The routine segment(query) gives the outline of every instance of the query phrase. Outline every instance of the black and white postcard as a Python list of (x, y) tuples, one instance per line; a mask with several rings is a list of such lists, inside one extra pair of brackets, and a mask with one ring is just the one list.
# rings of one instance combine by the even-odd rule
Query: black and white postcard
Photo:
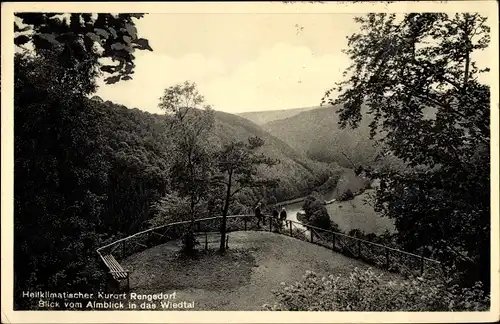
[(277, 322), (419, 322), (490, 321), (499, 320), (498, 207), (498, 10), (496, 1), (370, 2), (277, 1), (273, 2), (121, 3), (2, 3), (2, 321), (6, 323), (63, 322)]

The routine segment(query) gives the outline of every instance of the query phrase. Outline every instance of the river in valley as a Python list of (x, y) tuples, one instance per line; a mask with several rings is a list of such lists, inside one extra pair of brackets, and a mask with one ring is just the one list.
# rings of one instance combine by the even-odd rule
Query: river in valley
[[(369, 198), (369, 195), (375, 191), (371, 189), (365, 191), (351, 200), (342, 202), (336, 201), (325, 206), (332, 221), (339, 225), (339, 228), (346, 233), (353, 229), (358, 229), (368, 234), (369, 233), (381, 234), (385, 231), (394, 232), (394, 224), (392, 220), (382, 217), (375, 211), (371, 205), (364, 202)], [(287, 219), (297, 222), (297, 213), (302, 211), (303, 201), (285, 205), (287, 212)], [(323, 195), (325, 200), (331, 200), (334, 196), (333, 190)]]

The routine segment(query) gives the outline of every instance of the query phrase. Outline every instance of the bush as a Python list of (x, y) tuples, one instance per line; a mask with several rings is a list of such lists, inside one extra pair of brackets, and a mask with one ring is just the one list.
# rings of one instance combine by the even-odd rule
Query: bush
[(343, 233), (343, 232), (340, 228), (338, 224), (333, 221), (330, 221), (330, 231), (331, 231), (339, 233)]
[(193, 231), (189, 230), (183, 234), (182, 239), (182, 244), (181, 253), (186, 256), (193, 256), (196, 252), (196, 246), (200, 244), (197, 240), (195, 235)]
[(339, 179), (340, 179), (342, 175), (345, 171), (342, 169), (339, 169), (332, 171), (332, 175), (320, 186), (316, 189), (320, 192), (328, 192), (333, 190), (337, 187)]
[(309, 224), (315, 227), (321, 228), (326, 230), (330, 230), (331, 228), (331, 223), (329, 215), (325, 207), (321, 206), (322, 208), (315, 211), (311, 216), (309, 220)]
[(352, 191), (349, 189), (343, 192), (343, 193), (339, 195), (338, 200), (341, 201), (346, 201), (354, 199), (354, 195)]
[(296, 216), (298, 221), (302, 223), (307, 223), (308, 221), (307, 217), (306, 219), (306, 215), (305, 213), (297, 212)]
[(330, 220), (330, 217), (326, 208), (323, 203), (322, 199), (320, 197), (317, 193), (313, 193), (304, 200), (303, 209), (305, 213), (297, 214), (297, 219), (303, 223), (316, 227), (321, 228), (326, 230), (330, 230), (339, 231), (338, 225)]
[(489, 296), (484, 295), (481, 284), (477, 283), (473, 288), (460, 288), (433, 280), (433, 281), (421, 278), (413, 278), (396, 282), (384, 280), (381, 275), (377, 275), (370, 269), (362, 271), (357, 268), (348, 277), (336, 276), (321, 277), (312, 271), (307, 271), (302, 280), (291, 285), (282, 284), (281, 290), (272, 292), (278, 297), (279, 303), (272, 305), (267, 304), (263, 307), (268, 310), (299, 311), (485, 311), (489, 309)]
[(402, 249), (402, 247), (396, 243), (396, 235), (386, 230), (381, 234), (370, 233), (366, 233), (358, 229), (352, 229), (346, 234), (349, 236), (359, 238), (371, 242), (376, 243), (390, 247), (398, 249)]
[(366, 234), (365, 236), (364, 232), (358, 229), (351, 229), (348, 233), (349, 236), (354, 237), (361, 238), (365, 238)]

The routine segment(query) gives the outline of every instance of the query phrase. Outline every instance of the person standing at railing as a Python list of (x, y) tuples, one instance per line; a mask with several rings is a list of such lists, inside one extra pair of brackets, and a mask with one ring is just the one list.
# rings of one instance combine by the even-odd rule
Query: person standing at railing
[(279, 213), (276, 207), (277, 206), (274, 206), (272, 212), (272, 221), (279, 230), (281, 230), (281, 224), (282, 224), (279, 220)]
[(257, 226), (260, 226), (260, 222), (262, 221), (264, 226), (265, 224), (265, 220), (263, 218), (261, 208), (261, 203), (259, 202), (256, 207), (255, 210), (255, 215), (257, 219)]
[(282, 227), (283, 225), (283, 224), (287, 218), (287, 213), (285, 207), (282, 207), (281, 211), (279, 215), (280, 223)]

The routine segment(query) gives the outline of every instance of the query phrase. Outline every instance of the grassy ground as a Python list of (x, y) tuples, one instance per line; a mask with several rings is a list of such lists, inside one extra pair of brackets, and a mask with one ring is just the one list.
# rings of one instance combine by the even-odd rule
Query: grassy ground
[[(194, 308), (188, 310), (262, 310), (262, 304), (275, 302), (272, 290), (279, 288), (281, 282), (292, 283), (300, 279), (307, 269), (323, 274), (348, 275), (355, 267), (366, 268), (365, 264), (357, 260), (349, 258), (322, 247), (281, 235), (267, 232), (232, 232), (229, 237), (229, 249), (223, 257), (215, 252), (216, 246), (212, 246), (213, 250), (206, 253), (200, 253), (196, 258), (191, 260), (180, 258), (177, 254), (178, 246), (173, 243), (164, 244), (131, 256), (122, 262), (123, 266), (131, 271), (130, 283), (132, 292), (141, 293), (169, 293), (176, 292), (176, 301), (194, 302)], [(395, 275), (385, 274), (392, 277)]]

